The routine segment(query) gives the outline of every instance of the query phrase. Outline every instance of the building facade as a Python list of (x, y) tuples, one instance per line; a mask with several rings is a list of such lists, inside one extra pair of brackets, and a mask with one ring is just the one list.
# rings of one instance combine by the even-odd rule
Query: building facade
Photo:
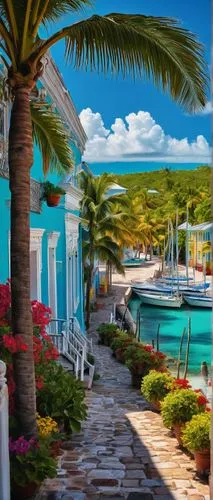
[(212, 256), (212, 249), (211, 251), (213, 224), (206, 222), (194, 226), (190, 226), (189, 231), (189, 265), (199, 271), (204, 272), (209, 276), (212, 272), (212, 262), (211, 264)]
[[(47, 174), (46, 180), (62, 187), (66, 193), (57, 207), (48, 207), (45, 202), (41, 202), (41, 185), (43, 178), (41, 153), (36, 146), (34, 150), (34, 162), (31, 172), (31, 201), (30, 234), (31, 291), (31, 299), (36, 299), (50, 306), (54, 318), (68, 319), (75, 316), (84, 331), (84, 304), (83, 281), (82, 248), (82, 229), (79, 214), (79, 206), (81, 198), (81, 192), (77, 185), (77, 174), (81, 167), (81, 158), (85, 147), (86, 137), (73, 103), (68, 91), (66, 89), (62, 77), (52, 59), (48, 55), (45, 67), (45, 71), (38, 85), (39, 91), (57, 111), (61, 116), (69, 132), (74, 161), (74, 169), (68, 178), (62, 178), (56, 173)], [(9, 121), (7, 104), (1, 106), (0, 151), (0, 209), (1, 227), (0, 250), (0, 282), (5, 282), (10, 275), (10, 195), (8, 177), (7, 150), (7, 141)]]

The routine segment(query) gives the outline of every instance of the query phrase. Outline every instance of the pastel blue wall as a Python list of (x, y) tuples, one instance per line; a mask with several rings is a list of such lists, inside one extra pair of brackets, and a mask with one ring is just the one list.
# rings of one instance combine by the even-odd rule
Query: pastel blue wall
[[(42, 263), (41, 284), (42, 302), (48, 305), (48, 232), (59, 232), (60, 236), (58, 240), (56, 251), (57, 294), (57, 314), (59, 318), (66, 318), (67, 314), (66, 295), (66, 246), (65, 217), (66, 213), (79, 215), (79, 211), (67, 211), (64, 205), (64, 198), (62, 198), (59, 206), (52, 208), (47, 207), (46, 203), (42, 203), (42, 210), (40, 214), (31, 212), (30, 217), (30, 227), (45, 230), (42, 240)], [(10, 196), (9, 181), (0, 177), (0, 220), (1, 227), (0, 250), (0, 282), (5, 282), (9, 276), (9, 258), (8, 237), (10, 225), (10, 208), (9, 204)], [(82, 231), (79, 225), (79, 234), (78, 249), (79, 259), (78, 280), (79, 300), (78, 307), (75, 314), (80, 324), (84, 332), (84, 316), (83, 309), (84, 305), (83, 292), (82, 248)], [(34, 163), (31, 172), (31, 177), (41, 182), (44, 180), (42, 169), (41, 154), (36, 146), (34, 149)], [(77, 166), (81, 163), (81, 153), (73, 143), (72, 147), (74, 155), (75, 167), (72, 173), (75, 174)], [(47, 179), (56, 184), (63, 180), (55, 173), (49, 173)]]

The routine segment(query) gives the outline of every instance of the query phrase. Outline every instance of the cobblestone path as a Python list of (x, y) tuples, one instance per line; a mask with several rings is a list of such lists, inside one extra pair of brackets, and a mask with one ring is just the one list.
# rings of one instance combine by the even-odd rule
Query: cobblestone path
[(62, 475), (53, 480), (45, 482), (37, 500), (93, 500), (100, 499), (107, 500), (124, 498), (130, 500), (182, 500), (186, 499), (195, 500), (206, 500), (210, 499), (208, 486), (196, 478), (193, 460), (178, 448), (176, 440), (163, 425), (160, 415), (153, 412), (147, 403), (139, 393), (131, 388), (129, 371), (126, 367), (120, 364), (112, 357), (110, 349), (97, 344), (96, 327), (100, 322), (108, 320), (111, 307), (114, 298), (105, 301), (105, 309), (93, 314), (91, 333), (94, 340), (94, 352), (97, 362), (97, 370), (100, 375), (100, 379), (94, 383), (92, 391), (87, 391), (88, 419), (84, 424), (81, 433), (74, 435), (71, 441), (64, 444), (61, 459)]

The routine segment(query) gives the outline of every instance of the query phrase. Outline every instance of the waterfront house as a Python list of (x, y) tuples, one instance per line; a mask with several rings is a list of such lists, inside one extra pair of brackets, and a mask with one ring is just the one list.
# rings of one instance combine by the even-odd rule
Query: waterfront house
[[(74, 160), (74, 169), (67, 178), (61, 178), (55, 173), (48, 173), (46, 180), (63, 187), (66, 193), (57, 207), (48, 207), (45, 202), (41, 202), (41, 183), (44, 179), (40, 152), (35, 145), (34, 152), (34, 162), (31, 172), (31, 203), (30, 236), (31, 284), (31, 299), (36, 299), (50, 306), (54, 317), (64, 319), (72, 317), (76, 317), (83, 331), (84, 329), (84, 307), (83, 284), (82, 249), (82, 229), (79, 214), (79, 206), (81, 194), (77, 184), (77, 175), (81, 165), (81, 158), (85, 147), (86, 137), (68, 90), (65, 87), (62, 76), (59, 72), (52, 58), (48, 55), (45, 65), (45, 71), (38, 84), (38, 99), (46, 99), (61, 116), (69, 133)], [(0, 282), (5, 282), (10, 275), (10, 195), (8, 177), (7, 150), (7, 142), (9, 119), (9, 111), (8, 106), (5, 102), (1, 107), (0, 134), (0, 207), (1, 227), (0, 250)]]
[(211, 247), (212, 239), (213, 223), (208, 222), (204, 222), (204, 223), (192, 226), (189, 227), (189, 265), (199, 271), (204, 272), (208, 275), (212, 274), (212, 269), (211, 256), (212, 258)]

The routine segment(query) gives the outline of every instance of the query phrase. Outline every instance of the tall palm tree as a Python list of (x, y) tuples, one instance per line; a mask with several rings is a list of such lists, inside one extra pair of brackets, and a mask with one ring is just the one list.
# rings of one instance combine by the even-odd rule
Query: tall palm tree
[(115, 266), (119, 272), (123, 272), (123, 267), (121, 263), (122, 253), (122, 247), (120, 243), (124, 243), (123, 236), (125, 234), (130, 237), (130, 233), (125, 224), (126, 213), (120, 211), (120, 204), (126, 205), (127, 202), (124, 195), (117, 195), (108, 196), (108, 193), (115, 181), (115, 176), (108, 174), (104, 174), (99, 177), (93, 177), (90, 173), (82, 171), (80, 175), (80, 186), (83, 192), (83, 196), (81, 202), (81, 216), (87, 229), (87, 237), (84, 243), (84, 259), (87, 267), (86, 280), (86, 325), (89, 329), (90, 321), (90, 294), (92, 286), (92, 278), (94, 270), (94, 265), (96, 257)]
[[(8, 83), (14, 98), (11, 113), (9, 140), (9, 160), (11, 203), (11, 262), (12, 322), (14, 335), (21, 333), (28, 339), (29, 349), (25, 366), (20, 354), (16, 356), (16, 373), (23, 372), (17, 393), (17, 406), (20, 416), (20, 424), (24, 434), (35, 433), (34, 393), (30, 388), (33, 377), (32, 348), (32, 330), (30, 305), (29, 252), (30, 170), (33, 160), (32, 123), (30, 109), (30, 98), (32, 90), (45, 68), (44, 57), (48, 50), (57, 42), (64, 39), (66, 48), (65, 56), (77, 69), (81, 68), (127, 75), (152, 78), (155, 84), (170, 92), (172, 98), (184, 106), (190, 112), (203, 107), (206, 101), (206, 69), (203, 56), (203, 48), (192, 33), (178, 26), (173, 19), (130, 14), (113, 13), (103, 16), (96, 15), (60, 29), (46, 39), (41, 39), (39, 35), (41, 28), (61, 20), (64, 14), (72, 15), (90, 4), (90, 0), (0, 0), (0, 45), (4, 62), (8, 69)], [(20, 400), (21, 383), (25, 396)]]

